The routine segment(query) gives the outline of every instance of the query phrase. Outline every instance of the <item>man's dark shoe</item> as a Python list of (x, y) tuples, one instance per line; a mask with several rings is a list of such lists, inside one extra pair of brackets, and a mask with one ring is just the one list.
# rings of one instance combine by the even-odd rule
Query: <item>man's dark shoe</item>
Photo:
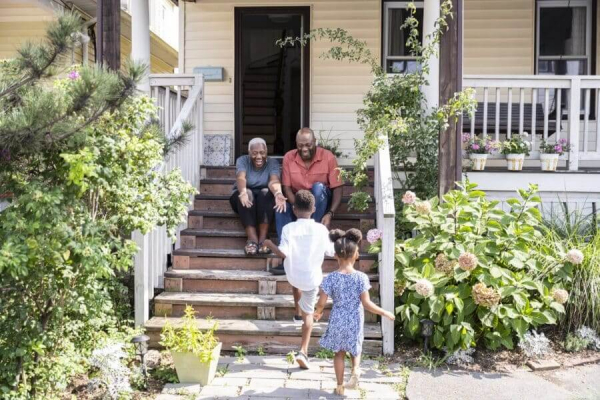
[(284, 265), (280, 265), (280, 266), (273, 268), (270, 269), (270, 272), (274, 275), (285, 275), (285, 270), (283, 266)]

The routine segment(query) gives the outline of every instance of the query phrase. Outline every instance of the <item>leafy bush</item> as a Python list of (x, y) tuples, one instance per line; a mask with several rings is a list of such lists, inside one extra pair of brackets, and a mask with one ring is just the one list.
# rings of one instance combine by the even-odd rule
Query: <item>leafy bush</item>
[(183, 321), (181, 327), (175, 328), (168, 322), (165, 325), (161, 334), (161, 340), (160, 344), (170, 351), (182, 353), (191, 353), (199, 357), (202, 362), (208, 362), (212, 360), (212, 352), (218, 344), (218, 338), (214, 336), (218, 325), (217, 321), (213, 324), (212, 328), (203, 332), (196, 323), (194, 308), (188, 305), (185, 310), (185, 314), (182, 319)]
[[(408, 338), (420, 337), (420, 320), (427, 318), (435, 322), (433, 345), (440, 349), (445, 347), (450, 353), (459, 348), (465, 349), (482, 342), (492, 350), (503, 346), (512, 350), (516, 338), (522, 339), (528, 330), (547, 324), (555, 324), (559, 316), (564, 313), (564, 303), (568, 296), (563, 283), (569, 279), (574, 264), (565, 260), (566, 254), (558, 252), (542, 252), (536, 244), (543, 236), (539, 230), (542, 225), (540, 212), (536, 207), (540, 202), (535, 186), (519, 191), (521, 199), (508, 199), (511, 210), (506, 212), (497, 207), (498, 201), (487, 201), (484, 193), (475, 189), (476, 185), (467, 182), (463, 188), (446, 193), (441, 204), (436, 198), (429, 201), (421, 201), (411, 193), (405, 195), (404, 213), (407, 220), (413, 223), (417, 232), (415, 237), (396, 245), (396, 293), (401, 296), (396, 312)], [(552, 273), (546, 273), (548, 265), (552, 265)]]
[(572, 333), (568, 333), (565, 339), (564, 347), (567, 352), (579, 352), (586, 349), (590, 344), (590, 339), (582, 338)]

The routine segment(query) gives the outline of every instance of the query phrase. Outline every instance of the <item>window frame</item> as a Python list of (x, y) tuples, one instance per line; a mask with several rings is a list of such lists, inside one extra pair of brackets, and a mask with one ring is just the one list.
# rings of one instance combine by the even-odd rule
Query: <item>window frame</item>
[[(592, 40), (593, 9), (591, 0), (538, 0), (536, 3), (536, 19), (535, 68), (535, 74), (540, 75), (539, 68), (540, 61), (577, 60), (586, 60), (587, 75), (590, 75), (592, 71), (592, 61), (593, 55)], [(540, 56), (540, 47), (541, 35), (540, 30), (541, 8), (564, 8), (566, 7), (584, 7), (586, 10), (586, 30), (585, 35), (586, 45), (585, 56), (575, 55), (554, 55)]]
[[(383, 4), (384, 7), (383, 12), (383, 37), (382, 64), (385, 74), (397, 74), (401, 72), (387, 72), (387, 66), (388, 60), (399, 61), (416, 61), (418, 57), (412, 56), (392, 56), (388, 55), (389, 47), (389, 9), (402, 9), (406, 10), (410, 2), (408, 1), (384, 1)], [(424, 9), (424, 1), (414, 1), (416, 8)]]

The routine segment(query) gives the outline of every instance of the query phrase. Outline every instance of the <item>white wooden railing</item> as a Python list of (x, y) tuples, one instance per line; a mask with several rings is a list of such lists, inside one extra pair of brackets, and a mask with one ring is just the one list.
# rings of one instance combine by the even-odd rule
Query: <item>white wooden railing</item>
[[(203, 151), (203, 106), (204, 84), (202, 75), (160, 75), (150, 75), (150, 83), (152, 96), (160, 107), (159, 118), (168, 136), (173, 137), (179, 133), (183, 123), (187, 121), (194, 126), (189, 142), (168, 156), (157, 168), (162, 173), (167, 173), (175, 169), (180, 169), (184, 179), (196, 188), (199, 188), (200, 173)], [(154, 289), (163, 287), (164, 273), (166, 271), (168, 254), (172, 253), (173, 243), (167, 235), (165, 226), (161, 226), (144, 235), (139, 232), (133, 233), (133, 238), (140, 248), (135, 258), (135, 322), (137, 326), (143, 325), (149, 318), (149, 303), (154, 295)], [(177, 231), (177, 242), (179, 242), (179, 234), (186, 224), (182, 224)], [(193, 195), (190, 199), (190, 207), (193, 203)]]
[[(539, 141), (544, 140), (554, 143), (561, 138), (566, 138), (571, 146), (571, 151), (562, 159), (567, 159), (569, 170), (578, 170), (580, 161), (600, 160), (600, 124), (596, 123), (597, 117), (600, 113), (600, 77), (592, 76), (548, 76), (544, 75), (530, 76), (484, 76), (466, 75), (463, 80), (463, 87), (475, 88), (479, 109), (475, 117), (470, 119), (470, 127), (465, 127), (464, 131), (471, 134), (480, 134), (484, 137), (490, 136), (494, 139), (501, 141), (510, 138), (511, 134), (527, 132), (531, 133), (532, 151), (529, 159), (539, 159)], [(501, 111), (506, 114), (501, 119)]]
[[(383, 145), (375, 156), (375, 177), (376, 225), (383, 232), (381, 253), (379, 255), (378, 266), (381, 307), (395, 314), (394, 296), (395, 260), (395, 213), (393, 183), (388, 141), (385, 136)], [(394, 354), (394, 322), (382, 317), (383, 353), (389, 355)]]

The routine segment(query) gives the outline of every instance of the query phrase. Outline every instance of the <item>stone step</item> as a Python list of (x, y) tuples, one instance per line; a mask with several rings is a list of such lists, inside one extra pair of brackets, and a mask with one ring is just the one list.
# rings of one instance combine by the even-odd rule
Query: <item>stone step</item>
[[(235, 178), (235, 166), (202, 166), (201, 168), (206, 170), (205, 178), (213, 178), (217, 179), (228, 178)], [(370, 181), (373, 182), (374, 178), (374, 170), (371, 166), (367, 171)], [(349, 170), (354, 168), (351, 166), (341, 166), (341, 168)]]
[[(272, 320), (287, 320), (291, 321), (295, 313), (293, 296), (281, 294), (252, 294), (230, 293), (204, 293), (182, 292), (163, 292), (154, 298), (154, 315), (170, 317), (180, 317), (184, 315), (184, 310), (188, 305), (193, 307), (198, 317), (206, 317), (211, 316), (218, 319), (249, 319)], [(321, 320), (327, 321), (333, 303), (329, 297)], [(377, 316), (365, 311), (365, 322), (377, 322)], [(264, 286), (271, 290), (275, 290), (275, 284)], [(374, 303), (378, 301), (377, 297), (372, 299)]]
[[(181, 249), (243, 249), (247, 241), (247, 236), (244, 230), (239, 230), (235, 231), (231, 230), (209, 229), (191, 229), (189, 228), (181, 231)], [(360, 251), (367, 252), (370, 245), (365, 239), (360, 245)], [(271, 234), (270, 239), (276, 244), (278, 244), (277, 235)]]
[[(236, 213), (230, 209), (226, 211), (213, 211), (191, 210), (188, 214), (188, 227), (195, 229), (214, 229), (238, 231), (244, 229), (240, 219)], [(349, 214), (337, 213), (333, 219), (331, 225), (331, 229), (341, 229), (346, 230), (352, 228), (359, 228), (365, 234), (370, 229), (375, 228), (375, 214)], [(271, 225), (272, 231), (275, 231), (274, 223)]]
[[(223, 350), (232, 351), (234, 346), (241, 346), (249, 351), (257, 351), (260, 347), (265, 353), (276, 354), (286, 354), (291, 351), (298, 351), (301, 334), (301, 324), (296, 324), (290, 321), (246, 320), (218, 320), (217, 336), (223, 344)], [(363, 354), (377, 356), (382, 354), (382, 336), (380, 324), (365, 324), (364, 331)], [(159, 348), (160, 334), (166, 322), (175, 327), (180, 327), (183, 322), (181, 318), (154, 317), (145, 323), (146, 334), (150, 336), (150, 347)], [(316, 322), (313, 328), (309, 350), (311, 354), (319, 350), (318, 339), (324, 334), (328, 323)], [(212, 328), (214, 321), (207, 321), (199, 318), (196, 322), (200, 329), (207, 330)]]
[[(173, 269), (182, 270), (211, 270), (215, 269), (226, 270), (243, 270), (266, 271), (280, 264), (282, 260), (274, 255), (257, 255), (251, 256), (245, 255), (243, 249), (234, 249), (230, 250), (222, 249), (178, 249), (173, 252), (174, 259), (173, 264)], [(376, 269), (375, 264), (377, 258), (376, 254), (361, 253), (355, 265), (355, 269), (365, 272), (371, 272)], [(330, 272), (336, 270), (338, 266), (337, 260), (326, 256), (322, 267), (324, 272)]]
[[(224, 179), (222, 178), (220, 179), (202, 179), (200, 183), (200, 194), (221, 195), (231, 195), (233, 186), (235, 182), (235, 178), (228, 178)], [(343, 185), (343, 196), (348, 196), (357, 191), (352, 184), (348, 183)], [(373, 185), (369, 185), (366, 189), (366, 191), (369, 195), (373, 196), (374, 189)]]
[[(165, 272), (164, 281), (164, 287), (166, 292), (191, 292), (214, 293), (230, 293), (259, 294), (268, 289), (274, 290), (274, 294), (292, 294), (292, 288), (285, 275), (281, 276), (276, 276), (266, 271), (230, 270), (170, 270)], [(379, 281), (378, 273), (369, 273), (368, 275), (371, 282), (371, 296), (378, 297)]]
[[(228, 194), (217, 195), (209, 194), (199, 194), (195, 196), (194, 209), (204, 211), (231, 211), (231, 206), (229, 200), (232, 188), (230, 185)], [(351, 199), (347, 196), (342, 198), (342, 201), (339, 207), (336, 211), (336, 217), (342, 214), (373, 214), (375, 211), (375, 203), (370, 201), (368, 209), (362, 212), (355, 210), (350, 210), (348, 202)]]

